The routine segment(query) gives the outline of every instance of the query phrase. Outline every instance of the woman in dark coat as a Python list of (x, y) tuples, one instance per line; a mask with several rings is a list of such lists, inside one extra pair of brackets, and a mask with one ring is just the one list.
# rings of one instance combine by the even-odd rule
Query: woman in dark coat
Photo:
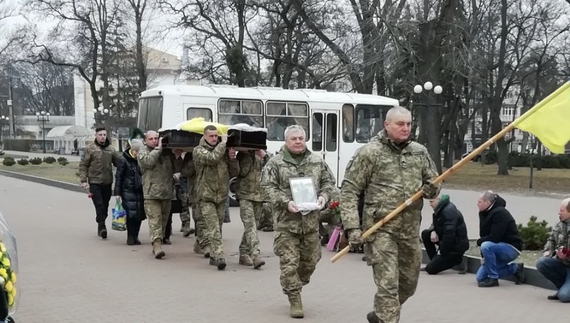
[(130, 147), (125, 150), (116, 171), (114, 193), (115, 197), (120, 201), (126, 213), (127, 235), (127, 245), (140, 245), (141, 243), (138, 237), (142, 221), (146, 219), (144, 208), (144, 204), (142, 184), (142, 176), (140, 168), (137, 161), (137, 155), (143, 144), (142, 139), (132, 139)]

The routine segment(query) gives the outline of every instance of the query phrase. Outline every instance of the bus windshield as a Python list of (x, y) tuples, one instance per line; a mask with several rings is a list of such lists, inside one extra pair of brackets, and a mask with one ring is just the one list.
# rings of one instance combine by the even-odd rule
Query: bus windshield
[(138, 123), (137, 127), (144, 132), (151, 130), (158, 131), (162, 126), (163, 102), (163, 97), (146, 97), (144, 98), (140, 98), (139, 103), (138, 119)]

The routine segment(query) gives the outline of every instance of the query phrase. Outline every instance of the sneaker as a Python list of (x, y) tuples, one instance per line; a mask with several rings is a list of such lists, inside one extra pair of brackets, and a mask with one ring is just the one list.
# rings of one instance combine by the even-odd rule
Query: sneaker
[(516, 285), (520, 285), (523, 284), (525, 278), (524, 271), (524, 263), (518, 263), (517, 266), (516, 272), (514, 273), (515, 279), (515, 283)]
[(559, 300), (558, 294), (557, 293), (552, 295), (547, 296), (547, 299), (550, 300)]

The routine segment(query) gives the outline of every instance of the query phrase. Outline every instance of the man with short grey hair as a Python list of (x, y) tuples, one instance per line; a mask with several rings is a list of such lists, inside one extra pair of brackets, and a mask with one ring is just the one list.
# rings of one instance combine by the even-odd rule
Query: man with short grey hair
[(477, 245), (481, 247), (481, 266), (476, 274), (476, 278), (479, 287), (492, 287), (499, 286), (498, 279), (509, 276), (514, 275), (516, 285), (522, 284), (524, 280), (524, 264), (512, 262), (520, 255), (523, 246), (521, 237), (515, 220), (506, 208), (506, 202), (502, 197), (490, 190), (481, 193), (477, 203), (479, 211), (480, 227), (480, 237), (477, 241)]
[[(263, 170), (261, 187), (273, 209), (275, 234), (274, 243), (274, 253), (280, 258), (280, 281), (283, 291), (288, 297), (290, 304), (290, 316), (294, 318), (304, 318), (301, 298), (302, 287), (308, 284), (317, 264), (321, 258), (321, 251), (319, 231), (319, 211), (329, 202), (335, 188), (335, 181), (334, 176), (324, 160), (318, 155), (307, 150), (305, 142), (306, 132), (301, 126), (291, 125), (284, 131), (285, 143), (278, 154), (270, 159)], [(313, 185), (312, 189), (316, 197), (316, 209), (309, 210), (300, 208), (302, 202), (294, 198), (293, 190), (302, 190), (303, 188), (293, 187), (290, 180), (310, 179)]]

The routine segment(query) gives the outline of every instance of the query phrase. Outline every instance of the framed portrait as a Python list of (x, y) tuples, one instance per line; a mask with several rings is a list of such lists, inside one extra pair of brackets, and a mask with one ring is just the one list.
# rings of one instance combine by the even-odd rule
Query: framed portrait
[(299, 177), (295, 178), (290, 178), (290, 185), (293, 201), (298, 205), (305, 203), (317, 203), (317, 195), (314, 184), (312, 178), (308, 177)]

